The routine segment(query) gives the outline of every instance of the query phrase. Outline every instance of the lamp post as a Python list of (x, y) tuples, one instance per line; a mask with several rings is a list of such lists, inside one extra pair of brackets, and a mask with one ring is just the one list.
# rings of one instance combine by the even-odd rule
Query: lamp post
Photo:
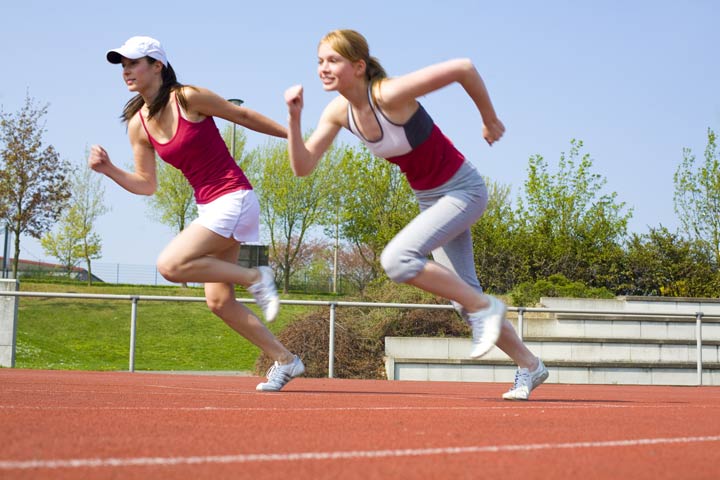
[[(233, 121), (233, 126), (231, 140), (231, 155), (233, 159), (234, 161), (235, 159), (235, 149), (236, 129), (236, 125)], [(244, 101), (240, 99), (231, 98), (233, 99), (228, 99), (228, 101), (238, 106), (243, 105)]]

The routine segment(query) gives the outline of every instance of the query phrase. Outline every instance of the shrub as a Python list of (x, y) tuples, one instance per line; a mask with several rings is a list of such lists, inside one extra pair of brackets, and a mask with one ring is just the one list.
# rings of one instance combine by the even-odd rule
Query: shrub
[(535, 306), (543, 296), (550, 297), (598, 298), (614, 298), (615, 296), (610, 290), (604, 287), (599, 288), (586, 286), (583, 282), (575, 281), (571, 281), (561, 274), (556, 274), (544, 279), (539, 280), (534, 283), (528, 282), (524, 282), (515, 287), (510, 294), (514, 306)]

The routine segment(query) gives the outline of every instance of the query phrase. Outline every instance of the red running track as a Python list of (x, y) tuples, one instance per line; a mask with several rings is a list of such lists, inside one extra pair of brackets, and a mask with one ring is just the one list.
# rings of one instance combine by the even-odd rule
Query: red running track
[(682, 387), (545, 385), (536, 390), (530, 402), (507, 402), (499, 398), (509, 385), (448, 382), (403, 382), (302, 378), (292, 381), (282, 393), (256, 393), (254, 387), (261, 379), (250, 377), (0, 369), (0, 479), (343, 479), (584, 479), (720, 479), (720, 387)]

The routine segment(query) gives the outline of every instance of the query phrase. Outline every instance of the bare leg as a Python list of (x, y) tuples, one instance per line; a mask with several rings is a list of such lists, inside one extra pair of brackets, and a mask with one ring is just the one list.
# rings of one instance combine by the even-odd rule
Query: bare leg
[[(205, 283), (205, 290), (207, 303), (211, 311), (225, 322), (231, 328), (262, 350), (266, 355), (282, 364), (291, 362), (294, 357), (251, 310), (236, 300), (233, 284), (223, 283)], [(237, 257), (240, 244), (236, 244), (218, 255), (217, 260), (221, 262), (234, 262)]]
[(245, 268), (236, 264), (240, 244), (233, 239), (225, 238), (197, 224), (192, 224), (172, 240), (160, 255), (157, 263), (160, 273), (167, 279), (174, 282), (200, 282), (205, 283), (206, 300), (210, 310), (234, 330), (280, 363), (292, 362), (293, 356), (252, 312), (235, 298), (234, 283), (247, 287), (260, 280), (259, 270)]
[(234, 284), (238, 284), (245, 287), (252, 285), (260, 279), (260, 274), (258, 270), (245, 268), (237, 265), (235, 259), (224, 261), (215, 256), (217, 252), (224, 252), (228, 249), (239, 244), (233, 238), (225, 238), (197, 224), (192, 224), (175, 237), (161, 253), (157, 262), (158, 269), (166, 280), (178, 283), (185, 282), (200, 282), (204, 283), (215, 282)]
[[(471, 287), (452, 271), (434, 261), (428, 261), (421, 273), (407, 282), (407, 283), (429, 292), (459, 303), (471, 312), (479, 310), (488, 306), (488, 302), (484, 299), (483, 295)], [(520, 339), (511, 323), (506, 318), (502, 325), (501, 333), (496, 345), (510, 357), (519, 367), (534, 370), (538, 365), (538, 359)]]

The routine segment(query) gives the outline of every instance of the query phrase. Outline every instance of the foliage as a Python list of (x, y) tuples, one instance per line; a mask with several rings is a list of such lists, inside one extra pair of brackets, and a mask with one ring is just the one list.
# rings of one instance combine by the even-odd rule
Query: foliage
[(651, 228), (649, 233), (641, 235), (633, 234), (628, 242), (625, 269), (626, 282), (621, 287), (623, 293), (631, 295), (649, 295), (694, 297), (717, 297), (720, 293), (720, 276), (714, 253), (705, 241), (684, 239), (679, 233), (671, 233), (666, 227)]
[(471, 228), (475, 264), (481, 283), (486, 290), (494, 292), (508, 292), (515, 284), (528, 276), (528, 267), (522, 246), (523, 232), (518, 226), (516, 213), (512, 210), (509, 187), (499, 185), (485, 178), (488, 189), (488, 205), (482, 217)]
[(357, 251), (372, 270), (374, 278), (380, 277), (382, 270), (379, 263), (380, 253), (393, 237), (420, 212), (414, 195), (401, 171), (397, 167), (383, 159), (373, 156), (364, 145), (356, 148), (345, 147), (340, 165), (338, 178), (342, 185), (343, 196), (339, 213), (341, 237), (357, 247)]
[(59, 222), (59, 228), (55, 233), (49, 232), (41, 238), (41, 243), (46, 253), (58, 259), (68, 272), (81, 260), (85, 260), (86, 267), (88, 274), (88, 283), (92, 284), (92, 272), (91, 261), (101, 257), (102, 242), (100, 237), (94, 230), (94, 223), (97, 218), (107, 212), (108, 208), (103, 203), (104, 190), (99, 176), (93, 175), (90, 169), (85, 166), (74, 170), (71, 176), (71, 189), (73, 193), (67, 209), (63, 213)]
[(515, 306), (533, 306), (537, 304), (541, 297), (601, 298), (614, 298), (614, 293), (604, 287), (589, 287), (582, 282), (568, 280), (563, 274), (555, 274), (546, 279), (542, 279), (535, 282), (522, 282), (515, 287), (510, 294), (512, 301)]
[(174, 232), (178, 233), (186, 228), (193, 219), (197, 217), (197, 207), (195, 203), (193, 189), (183, 174), (180, 170), (166, 163), (157, 156), (157, 191), (146, 200), (150, 209), (149, 217), (171, 228)]
[[(355, 378), (378, 379), (385, 378), (384, 365), (384, 337), (389, 336), (469, 336), (469, 329), (453, 310), (439, 310), (382, 308), (338, 308), (336, 312), (334, 358), (334, 376), (338, 378)], [(328, 376), (329, 328), (329, 315), (326, 309), (318, 309), (302, 316), (290, 324), (278, 334), (278, 338), (288, 349), (302, 357), (306, 367), (306, 375), (312, 377), (324, 377)], [(365, 292), (369, 295), (367, 301), (377, 302), (434, 304), (438, 302), (447, 303), (414, 287), (379, 280)], [(261, 375), (272, 363), (272, 359), (260, 354), (255, 366), (255, 373)]]
[(716, 263), (720, 263), (720, 156), (717, 151), (717, 137), (714, 131), (708, 128), (707, 134), (708, 140), (704, 155), (704, 162), (696, 166), (696, 157), (688, 147), (683, 150), (683, 161), (678, 167), (674, 176), (675, 188), (674, 197), (675, 211), (678, 215), (684, 230), (693, 238), (707, 243), (713, 250)]
[(335, 177), (334, 166), (337, 154), (335, 150), (329, 151), (312, 174), (302, 178), (295, 177), (289, 163), (286, 143), (275, 140), (271, 140), (254, 152), (246, 167), (249, 176), (260, 197), (261, 217), (269, 230), (271, 254), (283, 277), (283, 292), (287, 293), (291, 277), (298, 267), (297, 262), (310, 229), (320, 224), (322, 217), (328, 209), (328, 204), (331, 200), (332, 185)]
[(561, 153), (557, 174), (550, 174), (547, 163), (540, 154), (530, 158), (528, 179), (525, 184), (524, 200), (520, 200), (518, 210), (519, 228), (525, 232), (523, 246), (528, 264), (530, 279), (537, 279), (559, 273), (595, 286), (605, 286), (616, 270), (620, 244), (625, 236), (630, 212), (623, 213), (625, 202), (618, 202), (616, 193), (600, 194), (606, 182), (600, 175), (592, 173), (593, 162), (588, 153), (580, 157), (583, 141), (572, 140), (569, 154)]
[(67, 161), (61, 160), (52, 145), (44, 147), (42, 139), (45, 130), (41, 122), (48, 110), (48, 106), (36, 106), (34, 100), (27, 94), (23, 107), (17, 113), (10, 113), (0, 110), (0, 136), (3, 146), (0, 155), (2, 162), (0, 166), (0, 215), (7, 223), (15, 237), (13, 271), (13, 277), (17, 276), (17, 264), (20, 252), (20, 240), (23, 233), (39, 239), (58, 219), (70, 195), (68, 176), (70, 167)]

